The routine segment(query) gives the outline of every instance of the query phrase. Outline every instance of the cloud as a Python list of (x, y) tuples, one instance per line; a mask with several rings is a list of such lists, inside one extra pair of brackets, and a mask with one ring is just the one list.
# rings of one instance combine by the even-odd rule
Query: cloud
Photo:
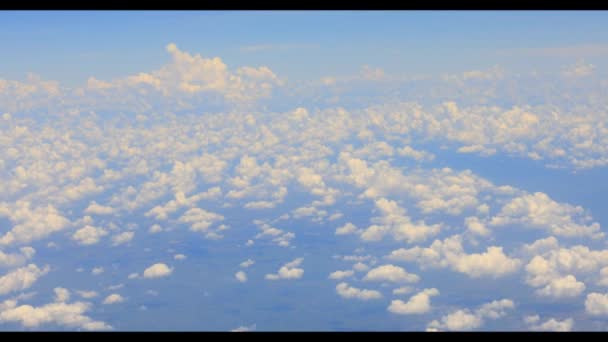
[(16, 322), (27, 328), (37, 328), (43, 325), (54, 324), (71, 328), (75, 328), (94, 331), (111, 330), (111, 326), (101, 321), (96, 321), (83, 314), (91, 309), (91, 304), (84, 302), (67, 303), (59, 301), (36, 307), (29, 305), (23, 305), (17, 306), (17, 301), (5, 301), (3, 306), (0, 310), (0, 322)]
[(110, 215), (114, 213), (115, 213), (115, 209), (111, 207), (101, 205), (94, 201), (92, 201), (89, 205), (84, 211), (84, 213), (98, 215)]
[(568, 318), (561, 321), (554, 318), (551, 318), (540, 324), (540, 318), (537, 314), (533, 316), (528, 316), (524, 318), (525, 323), (528, 325), (530, 330), (537, 331), (547, 331), (566, 332), (571, 331), (574, 324), (574, 320), (572, 318)]
[(88, 299), (94, 298), (98, 296), (98, 293), (95, 291), (76, 291), (77, 294), (83, 298)]
[(49, 204), (45, 207), (42, 206), (31, 209), (31, 203), (26, 201), (18, 201), (13, 204), (0, 203), (0, 216), (8, 217), (14, 224), (11, 230), (5, 233), (0, 239), (0, 244), (7, 245), (14, 243), (25, 243), (44, 238), (53, 233), (65, 229), (70, 225), (70, 221), (66, 218), (53, 206)]
[(7, 254), (1, 251), (0, 252), (0, 267), (16, 267), (20, 266), (24, 264), (35, 255), (36, 252), (34, 248), (30, 247), (21, 247), (20, 250), (21, 253), (17, 254)]
[(235, 275), (235, 277), (238, 281), (242, 283), (247, 282), (247, 277), (246, 273), (242, 271), (238, 271)]
[(497, 278), (506, 276), (518, 270), (522, 264), (519, 259), (511, 258), (504, 254), (502, 247), (494, 246), (488, 247), (484, 253), (475, 253), (469, 254), (465, 253), (462, 244), (462, 237), (458, 234), (442, 240), (436, 240), (427, 248), (415, 247), (408, 249), (401, 248), (397, 250), (392, 251), (386, 258), (390, 260), (399, 261), (415, 261), (419, 263), (422, 268), (432, 267), (437, 268), (443, 268), (448, 267), (455, 271), (466, 274), (474, 278), (488, 277)]
[(291, 279), (298, 279), (302, 277), (304, 273), (304, 269), (296, 267), (303, 263), (303, 258), (297, 258), (290, 262), (285, 264), (279, 270), (277, 274), (266, 274), (265, 278), (268, 280)]
[(174, 254), (174, 259), (177, 260), (185, 260), (187, 258), (186, 255), (182, 254), (176, 254), (175, 256)]
[(96, 275), (102, 274), (104, 272), (104, 268), (102, 267), (96, 267), (92, 269), (91, 274)]
[(382, 294), (375, 290), (361, 289), (350, 286), (345, 282), (340, 282), (336, 287), (336, 291), (341, 297), (349, 299), (353, 298), (367, 301), (365, 300), (377, 299), (382, 298)]
[(255, 331), (256, 329), (256, 324), (253, 324), (249, 326), (239, 326), (239, 327), (232, 330), (230, 331), (233, 332), (248, 332)]
[(247, 260), (241, 263), (240, 262), (240, 267), (247, 268), (253, 265), (254, 263), (255, 265), (255, 261), (251, 259), (247, 259)]
[(145, 269), (143, 276), (145, 278), (159, 278), (169, 276), (173, 271), (173, 269), (168, 267), (166, 264), (162, 263), (157, 263)]
[(588, 76), (592, 74), (595, 68), (595, 66), (591, 64), (587, 63), (581, 59), (575, 64), (564, 69), (562, 75), (565, 77), (583, 77)]
[(572, 275), (568, 275), (565, 277), (556, 279), (552, 279), (545, 287), (536, 291), (536, 293), (542, 296), (552, 297), (556, 298), (573, 297), (578, 296), (583, 293), (586, 288), (585, 284), (579, 281)]
[(588, 220), (582, 207), (559, 203), (552, 200), (546, 193), (537, 192), (533, 194), (527, 194), (513, 199), (502, 207), (499, 213), (491, 219), (490, 224), (494, 226), (519, 225), (523, 225), (532, 228), (544, 229), (553, 234), (564, 237), (585, 237), (600, 238), (604, 236), (600, 231), (600, 225), (597, 223), (587, 225), (583, 222)]
[(76, 241), (81, 245), (90, 245), (97, 244), (102, 237), (108, 234), (106, 230), (92, 226), (88, 225), (82, 228), (77, 231), (72, 235), (72, 239)]
[(430, 297), (439, 295), (439, 291), (433, 287), (429, 289), (425, 289), (418, 293), (414, 295), (406, 302), (399, 300), (392, 300), (390, 305), (387, 310), (396, 314), (421, 314), (429, 312), (431, 310)]
[(11, 292), (22, 291), (30, 287), (42, 276), (48, 273), (51, 267), (46, 266), (42, 269), (34, 264), (29, 264), (29, 265), (13, 270), (9, 272), (0, 278), (0, 296)]
[(119, 294), (110, 294), (103, 300), (103, 304), (107, 305), (110, 304), (114, 304), (122, 302), (126, 300)]
[(444, 316), (439, 320), (434, 320), (427, 325), (427, 330), (435, 331), (440, 330), (460, 331), (473, 330), (482, 326), (486, 319), (498, 319), (505, 316), (507, 314), (507, 310), (512, 310), (515, 306), (511, 300), (507, 299), (502, 299), (481, 305), (477, 310), (473, 311), (466, 309), (460, 309), (452, 312)]
[(354, 273), (352, 270), (348, 270), (342, 271), (343, 270), (340, 270), (333, 272), (329, 275), (329, 279), (332, 279), (337, 280), (349, 277), (351, 277), (355, 274)]
[(596, 316), (608, 316), (608, 294), (603, 294), (595, 292), (588, 294), (585, 301), (585, 310), (589, 315)]
[(115, 246), (123, 244), (130, 242), (133, 238), (135, 234), (134, 232), (124, 232), (119, 234), (112, 237), (112, 245)]
[(367, 281), (384, 281), (402, 283), (414, 283), (419, 281), (420, 277), (414, 274), (409, 273), (404, 269), (398, 266), (389, 264), (385, 265), (379, 266), (369, 271), (363, 279)]

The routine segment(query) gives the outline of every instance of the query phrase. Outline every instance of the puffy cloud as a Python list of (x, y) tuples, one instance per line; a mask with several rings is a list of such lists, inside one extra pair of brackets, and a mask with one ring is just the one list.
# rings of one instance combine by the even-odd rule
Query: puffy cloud
[(70, 221), (66, 218), (53, 206), (49, 204), (45, 207), (37, 207), (32, 210), (30, 202), (24, 201), (18, 201), (13, 204), (0, 203), (0, 217), (8, 217), (14, 224), (11, 230), (0, 237), (0, 244), (5, 245), (16, 243), (25, 243), (44, 238), (53, 233), (65, 229), (70, 225)]
[(182, 254), (176, 254), (175, 256), (174, 254), (174, 259), (177, 260), (185, 260), (187, 258), (186, 255)]
[(473, 311), (466, 309), (460, 309), (452, 312), (444, 316), (439, 320), (434, 320), (427, 325), (427, 330), (451, 330), (456, 331), (469, 330), (473, 330), (482, 326), (487, 318), (495, 320), (507, 315), (507, 310), (511, 310), (514, 309), (515, 305), (510, 299), (502, 299), (481, 305), (477, 310)]
[(420, 278), (417, 275), (409, 273), (404, 269), (398, 266), (389, 264), (383, 265), (370, 270), (363, 279), (367, 281), (384, 281), (402, 283), (411, 283), (418, 282)]
[(96, 275), (102, 274), (104, 272), (104, 268), (102, 267), (96, 267), (92, 269), (91, 274)]
[(94, 201), (92, 201), (89, 205), (84, 211), (84, 213), (88, 214), (101, 215), (109, 215), (114, 214), (116, 210), (112, 207), (106, 206), (101, 205)]
[(519, 259), (511, 258), (504, 254), (502, 247), (494, 246), (488, 247), (484, 253), (475, 253), (469, 254), (465, 253), (462, 244), (462, 239), (460, 235), (455, 235), (443, 240), (436, 240), (427, 248), (415, 247), (408, 249), (402, 248), (391, 252), (386, 258), (396, 261), (417, 261), (422, 268), (431, 267), (448, 267), (455, 271), (466, 274), (474, 278), (487, 277), (491, 277), (496, 278), (508, 275), (518, 270), (522, 264)]
[(342, 270), (338, 270), (338, 271), (333, 272), (329, 275), (329, 279), (333, 279), (337, 280), (353, 276), (354, 274), (355, 273), (351, 270), (347, 270), (343, 271)]
[(528, 194), (515, 198), (508, 203), (504, 205), (499, 213), (491, 219), (490, 224), (494, 226), (517, 225), (523, 225), (532, 228), (536, 228), (545, 229), (552, 234), (565, 237), (585, 237), (600, 238), (604, 236), (600, 231), (600, 227), (598, 223), (587, 225), (585, 223), (588, 219), (582, 207), (559, 203), (554, 201), (547, 195), (541, 192), (537, 192), (533, 194)]
[(107, 304), (106, 305), (110, 304), (114, 304), (123, 302), (125, 299), (119, 294), (110, 294), (103, 300), (103, 304)]
[(585, 310), (589, 315), (598, 316), (608, 316), (608, 294), (603, 294), (595, 292), (588, 294), (585, 301)]
[(568, 275), (562, 278), (553, 279), (543, 288), (536, 291), (538, 295), (558, 298), (569, 297), (574, 297), (578, 296), (583, 293), (586, 288), (585, 284), (579, 281), (572, 275)]
[(35, 249), (31, 247), (22, 247), (19, 254), (7, 254), (1, 251), (0, 252), (0, 267), (12, 267), (21, 266), (35, 255)]
[(361, 289), (353, 287), (344, 282), (340, 282), (336, 287), (336, 291), (341, 297), (349, 299), (353, 298), (362, 300), (366, 300), (377, 299), (382, 298), (382, 294), (375, 290)]
[(174, 270), (166, 265), (167, 264), (162, 263), (157, 263), (153, 265), (152, 265), (144, 270), (143, 277), (146, 278), (159, 278), (169, 276), (173, 271)]
[(92, 245), (98, 243), (100, 239), (104, 236), (108, 234), (104, 229), (95, 227), (88, 225), (78, 230), (72, 235), (72, 239), (76, 241), (82, 245)]
[(29, 265), (13, 270), (0, 278), (0, 295), (3, 295), (12, 292), (25, 290), (30, 287), (42, 276), (49, 272), (50, 268), (47, 266), (40, 268), (34, 264), (29, 264)]
[(297, 267), (303, 262), (303, 258), (298, 258), (282, 266), (276, 274), (266, 274), (265, 278), (268, 280), (291, 279), (298, 279), (302, 277), (304, 273), (303, 269)]
[(255, 261), (251, 259), (247, 259), (247, 260), (241, 263), (240, 262), (240, 267), (247, 268), (253, 265), (254, 263), (255, 265)]
[(55, 295), (55, 301), (58, 302), (66, 302), (68, 301), (70, 297), (70, 291), (64, 288), (56, 288), (54, 289)]
[(211, 212), (198, 208), (192, 208), (185, 212), (178, 220), (179, 222), (188, 223), (190, 224), (190, 230), (196, 232), (205, 232), (207, 237), (213, 237), (213, 232), (209, 232), (209, 228), (216, 222), (224, 220), (224, 216)]
[(17, 306), (17, 302), (14, 301), (0, 310), (0, 322), (16, 322), (27, 328), (37, 328), (42, 325), (53, 324), (73, 328), (96, 331), (107, 330), (111, 330), (112, 327), (101, 321), (96, 321), (83, 314), (91, 308), (91, 303), (81, 302), (67, 303), (59, 301), (36, 307), (29, 305), (23, 305)]
[(112, 237), (112, 245), (115, 246), (123, 244), (130, 242), (133, 238), (135, 234), (134, 232), (123, 232)]
[(587, 63), (583, 60), (579, 60), (573, 65), (568, 67), (563, 70), (562, 75), (565, 77), (575, 78), (588, 76), (592, 74), (595, 69), (594, 65)]
[(572, 318), (568, 318), (561, 321), (554, 318), (551, 318), (540, 324), (540, 318), (537, 314), (533, 316), (528, 316), (524, 318), (525, 323), (528, 325), (530, 330), (537, 331), (547, 331), (566, 332), (571, 331), (574, 324), (574, 320)]
[(429, 289), (425, 289), (418, 293), (414, 295), (406, 302), (399, 300), (392, 300), (390, 306), (388, 307), (388, 311), (398, 314), (421, 314), (429, 312), (431, 310), (430, 297), (439, 295), (439, 291), (433, 287)]
[(242, 271), (238, 271), (235, 275), (235, 277), (238, 281), (242, 283), (247, 282), (247, 277), (246, 273)]

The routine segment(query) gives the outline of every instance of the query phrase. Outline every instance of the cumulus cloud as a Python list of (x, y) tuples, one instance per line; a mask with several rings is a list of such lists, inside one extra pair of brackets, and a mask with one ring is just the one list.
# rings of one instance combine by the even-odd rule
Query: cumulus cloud
[(600, 238), (604, 236), (600, 231), (600, 225), (597, 223), (587, 225), (585, 222), (589, 218), (585, 215), (583, 207), (555, 202), (546, 193), (537, 192), (537, 193), (524, 195), (513, 199), (508, 203), (504, 205), (499, 213), (491, 219), (490, 224), (494, 226), (519, 225), (523, 225), (532, 228), (544, 229), (553, 234), (564, 237), (585, 237)]
[(34, 264), (29, 264), (29, 265), (13, 270), (0, 277), (0, 295), (3, 295), (12, 292), (24, 290), (31, 287), (40, 277), (48, 273), (51, 267), (47, 266), (40, 268)]
[(444, 316), (439, 320), (434, 320), (427, 325), (427, 330), (437, 331), (438, 330), (464, 331), (477, 329), (483, 325), (486, 319), (498, 319), (508, 314), (508, 310), (514, 309), (515, 305), (510, 299), (502, 299), (481, 305), (477, 310), (473, 311), (466, 309), (458, 309)]
[(143, 275), (144, 278), (159, 278), (169, 276), (173, 271), (173, 269), (163, 263), (156, 263), (145, 269)]
[(536, 315), (531, 316), (526, 316), (523, 321), (528, 325), (529, 329), (535, 331), (546, 331), (567, 332), (572, 330), (574, 324), (574, 320), (572, 318), (568, 318), (561, 321), (555, 318), (549, 318), (544, 322), (540, 323), (540, 316)]
[(382, 294), (376, 290), (362, 289), (357, 288), (349, 285), (345, 282), (340, 282), (336, 287), (336, 291), (341, 297), (349, 299), (353, 298), (355, 299), (366, 300), (377, 299), (382, 298)]
[(235, 277), (238, 281), (242, 283), (247, 282), (248, 279), (246, 273), (242, 271), (238, 271), (235, 275)]
[(266, 274), (265, 278), (268, 280), (291, 279), (298, 279), (302, 277), (304, 273), (303, 269), (297, 267), (303, 262), (303, 258), (298, 258), (282, 266), (276, 274)]
[(130, 242), (133, 238), (135, 234), (134, 232), (123, 232), (112, 237), (112, 245), (115, 246), (123, 244)]
[(114, 304), (123, 302), (126, 299), (119, 294), (114, 294), (116, 293), (108, 295), (103, 301), (103, 304), (107, 304), (106, 305), (110, 304)]
[(420, 281), (420, 277), (414, 274), (409, 273), (404, 269), (400, 267), (390, 264), (382, 265), (370, 270), (363, 279), (367, 281), (381, 281), (401, 283), (412, 283)]
[(16, 267), (22, 265), (34, 256), (36, 252), (34, 248), (30, 247), (20, 247), (20, 253), (11, 253), (7, 254), (0, 250), (0, 267)]
[(414, 295), (406, 302), (399, 300), (392, 300), (390, 306), (388, 307), (388, 311), (398, 314), (421, 314), (429, 312), (431, 309), (430, 297), (439, 295), (439, 291), (433, 287), (429, 289), (425, 289), (418, 293)]
[(391, 252), (387, 257), (390, 260), (407, 262), (414, 261), (418, 262), (422, 268), (431, 267), (441, 268), (448, 267), (455, 271), (466, 274), (473, 278), (488, 277), (499, 278), (510, 274), (518, 270), (522, 264), (519, 259), (511, 258), (504, 254), (502, 247), (494, 246), (488, 247), (484, 253), (477, 253), (467, 254), (464, 250), (462, 244), (462, 237), (458, 234), (442, 240), (435, 240), (429, 248), (415, 247), (408, 249), (402, 248)]
[(240, 266), (240, 267), (247, 268), (253, 265), (254, 263), (255, 265), (255, 261), (251, 259), (247, 259), (247, 260), (241, 263)]
[(352, 277), (354, 274), (355, 273), (351, 270), (347, 270), (343, 271), (341, 270), (340, 270), (332, 272), (329, 276), (329, 279), (332, 279), (337, 280), (349, 277)]
[(608, 316), (608, 294), (603, 294), (595, 292), (588, 294), (585, 301), (585, 310), (589, 315), (596, 316)]
[(29, 305), (21, 305), (17, 306), (17, 301), (5, 301), (3, 306), (0, 310), (0, 322), (13, 322), (21, 324), (24, 328), (38, 328), (45, 325), (52, 324), (73, 328), (93, 331), (112, 330), (111, 326), (101, 321), (96, 321), (83, 314), (91, 309), (91, 303), (81, 302), (67, 303), (62, 301), (58, 301), (37, 307)]
[(76, 241), (82, 245), (90, 245), (97, 244), (102, 237), (108, 234), (107, 231), (102, 228), (95, 227), (88, 225), (78, 230), (72, 235), (72, 239)]

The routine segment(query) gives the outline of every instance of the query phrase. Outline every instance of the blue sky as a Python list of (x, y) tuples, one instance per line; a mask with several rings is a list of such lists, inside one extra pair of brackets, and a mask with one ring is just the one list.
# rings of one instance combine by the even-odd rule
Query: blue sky
[[(126, 11), (10, 12), (0, 13), (2, 21), (3, 61), (0, 72), (14, 78), (22, 78), (27, 70), (77, 86), (91, 76), (110, 78), (152, 69), (164, 64), (167, 59), (162, 49), (168, 42), (174, 42), (188, 51), (195, 51), (209, 57), (220, 56), (230, 66), (253, 65), (269, 65), (291, 79), (306, 79), (330, 73), (344, 74), (354, 72), (363, 64), (380, 66), (394, 73), (435, 73), (487, 67), (498, 63), (527, 69), (534, 68), (541, 69), (564, 62), (568, 57), (540, 57), (517, 49), (573, 48), (584, 45), (608, 45), (604, 31), (605, 11), (392, 11), (318, 11), (228, 11), (188, 12)], [(575, 53), (595, 63), (604, 63), (606, 51), (601, 55), (580, 51)]]
[(607, 12), (491, 11), (180, 12), (176, 11), (0, 12), (0, 144), (0, 281), (0, 330), (121, 330), (303, 331), (606, 330), (608, 326), (608, 265), (606, 192), (608, 156)]

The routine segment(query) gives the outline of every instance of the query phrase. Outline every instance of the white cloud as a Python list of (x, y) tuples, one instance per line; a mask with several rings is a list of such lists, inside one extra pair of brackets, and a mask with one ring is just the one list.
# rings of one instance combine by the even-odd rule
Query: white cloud
[(421, 314), (429, 312), (431, 310), (430, 297), (439, 295), (439, 291), (433, 287), (429, 289), (425, 289), (418, 293), (414, 295), (406, 302), (399, 300), (392, 300), (390, 306), (388, 307), (388, 311), (398, 314)]
[(10, 231), (6, 232), (0, 239), (0, 244), (7, 245), (14, 243), (25, 243), (44, 238), (53, 233), (65, 229), (70, 225), (70, 221), (66, 218), (53, 206), (49, 204), (45, 207), (37, 207), (32, 210), (30, 202), (18, 200), (14, 205), (8, 205), (5, 203), (0, 203), (0, 217), (8, 217), (14, 224)]
[(156, 223), (149, 228), (148, 232), (152, 234), (155, 234), (163, 231), (162, 227)]
[(124, 232), (119, 234), (112, 237), (112, 245), (115, 246), (123, 244), (130, 242), (133, 238), (135, 234), (134, 232)]
[(46, 266), (42, 269), (34, 264), (29, 264), (29, 265), (13, 270), (9, 272), (0, 278), (0, 295), (3, 295), (12, 292), (25, 290), (30, 287), (42, 276), (49, 272), (50, 268)]
[(82, 245), (90, 245), (97, 244), (102, 237), (108, 234), (104, 229), (95, 227), (88, 225), (82, 228), (77, 231), (72, 235), (72, 239), (76, 241)]
[(247, 282), (247, 277), (246, 273), (242, 271), (238, 271), (235, 275), (235, 277), (238, 281), (242, 283)]
[(210, 237), (213, 232), (209, 232), (209, 228), (216, 222), (224, 220), (224, 216), (211, 212), (198, 208), (192, 208), (185, 212), (178, 220), (179, 222), (188, 223), (190, 224), (190, 230), (196, 232), (202, 232), (207, 233), (207, 237)]
[(595, 69), (594, 65), (587, 63), (583, 60), (578, 60), (575, 64), (564, 69), (562, 73), (562, 76), (575, 78), (588, 76), (592, 74)]
[(174, 259), (177, 260), (185, 260), (187, 258), (186, 255), (182, 254), (176, 254), (175, 256), (174, 254)]
[(89, 205), (84, 211), (84, 213), (98, 215), (110, 215), (114, 213), (115, 209), (111, 207), (101, 205), (94, 201), (92, 201)]
[(539, 323), (540, 319), (538, 315), (524, 317), (524, 320), (529, 327), (530, 330), (537, 331), (547, 331), (566, 332), (571, 331), (574, 324), (574, 320), (572, 318), (568, 318), (561, 321), (554, 318), (551, 318), (542, 323)]
[(536, 291), (536, 293), (543, 296), (558, 298), (570, 297), (574, 297), (578, 296), (583, 293), (586, 288), (585, 284), (579, 281), (572, 275), (568, 275), (561, 278), (553, 279), (543, 288)]
[(402, 248), (391, 252), (386, 258), (397, 261), (415, 261), (419, 263), (422, 268), (431, 267), (448, 267), (455, 271), (466, 274), (473, 278), (488, 277), (498, 278), (511, 274), (520, 268), (521, 262), (519, 259), (511, 258), (504, 254), (502, 247), (494, 246), (488, 247), (484, 253), (477, 253), (467, 254), (463, 249), (461, 236), (455, 235), (443, 240), (436, 240), (427, 248), (415, 247), (408, 249)]
[(23, 305), (17, 306), (17, 302), (14, 301), (0, 310), (0, 322), (16, 322), (27, 328), (37, 328), (42, 325), (53, 324), (73, 328), (96, 331), (107, 330), (111, 330), (112, 327), (101, 321), (96, 321), (83, 314), (91, 308), (91, 303), (81, 302), (68, 303), (62, 302), (55, 302), (36, 307), (29, 305)]
[(104, 272), (104, 268), (102, 267), (96, 267), (92, 269), (91, 273), (94, 275), (98, 275), (103, 273)]
[(349, 222), (344, 225), (336, 229), (335, 234), (336, 235), (342, 235), (353, 234), (358, 232), (358, 228), (353, 224)]
[(173, 271), (173, 269), (168, 267), (166, 264), (162, 263), (157, 263), (145, 269), (143, 276), (145, 278), (157, 278), (169, 276)]
[(255, 261), (251, 259), (247, 259), (247, 260), (241, 263), (240, 262), (240, 267), (247, 268), (253, 265), (254, 263), (255, 265)]
[(515, 198), (508, 203), (504, 205), (499, 213), (491, 219), (490, 224), (494, 226), (517, 225), (523, 225), (532, 228), (546, 229), (549, 233), (564, 237), (585, 237), (600, 238), (604, 236), (600, 231), (600, 226), (597, 222), (586, 226), (585, 221), (589, 220), (582, 207), (559, 203), (554, 201), (547, 195), (541, 192), (537, 192), (533, 194), (528, 194)]
[(83, 298), (87, 299), (94, 298), (98, 296), (98, 293), (95, 291), (76, 291), (77, 294)]
[(608, 316), (608, 294), (603, 294), (594, 292), (588, 294), (585, 301), (585, 308), (586, 312), (590, 315), (597, 316)]
[(20, 266), (24, 264), (35, 255), (36, 252), (34, 248), (30, 247), (21, 247), (20, 250), (21, 253), (17, 254), (7, 254), (1, 251), (0, 252), (0, 267), (16, 267)]
[(367, 300), (376, 299), (382, 298), (382, 294), (375, 290), (361, 289), (350, 286), (344, 282), (340, 282), (336, 287), (336, 291), (341, 297), (349, 299), (352, 298), (363, 300)]
[(268, 280), (291, 279), (298, 279), (302, 277), (304, 273), (303, 269), (298, 267), (302, 262), (304, 258), (298, 258), (288, 263), (287, 263), (280, 268), (277, 274), (266, 274), (265, 278)]
[(354, 274), (355, 273), (351, 270), (339, 270), (334, 272), (333, 272), (329, 275), (329, 279), (333, 279), (337, 280), (349, 277), (352, 277)]
[(437, 331), (438, 330), (449, 330), (458, 331), (473, 330), (482, 326), (487, 318), (495, 320), (507, 315), (507, 310), (512, 310), (515, 306), (511, 300), (507, 299), (502, 299), (481, 305), (477, 310), (473, 311), (466, 309), (460, 309), (452, 312), (444, 316), (439, 320), (434, 320), (427, 325), (427, 330)]
[(125, 299), (119, 294), (110, 294), (103, 300), (103, 304), (107, 304), (106, 305), (110, 304), (114, 304), (123, 302)]
[(383, 265), (370, 270), (363, 279), (367, 281), (384, 281), (400, 283), (412, 283), (420, 281), (420, 277), (414, 274), (409, 273), (404, 269), (398, 266), (395, 266), (391, 264)]
[(68, 301), (70, 297), (70, 291), (64, 288), (56, 288), (54, 289), (55, 295), (55, 301), (58, 302), (66, 302)]
[(255, 331), (256, 329), (256, 324), (253, 324), (249, 326), (239, 326), (239, 327), (232, 330), (230, 331), (233, 332), (248, 332)]

